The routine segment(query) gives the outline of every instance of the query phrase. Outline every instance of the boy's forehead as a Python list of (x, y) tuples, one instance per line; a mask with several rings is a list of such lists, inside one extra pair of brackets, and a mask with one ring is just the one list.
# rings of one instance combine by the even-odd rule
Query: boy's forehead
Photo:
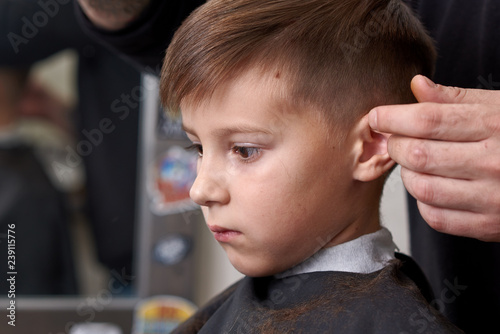
[(181, 111), (184, 129), (193, 130), (192, 124), (198, 123), (196, 119), (202, 119), (208, 116), (210, 120), (214, 119), (228, 125), (230, 120), (233, 125), (224, 131), (228, 132), (266, 132), (265, 128), (257, 124), (260, 119), (265, 119), (270, 128), (284, 122), (291, 117), (294, 118), (301, 117), (302, 112), (291, 104), (286, 84), (281, 76), (277, 76), (273, 73), (266, 73), (256, 70), (246, 72), (216, 88), (213, 93), (197, 100), (189, 96), (181, 101)]
[(235, 97), (242, 101), (254, 100), (260, 104), (268, 104), (275, 109), (284, 105), (288, 99), (287, 84), (282, 80), (280, 76), (276, 77), (271, 73), (252, 68), (236, 75), (219, 84), (211, 91), (204, 90), (202, 94), (196, 94), (197, 92), (185, 96), (180, 102), (181, 112), (187, 109), (191, 109), (205, 110), (215, 103), (222, 104), (228, 101), (235, 102)]

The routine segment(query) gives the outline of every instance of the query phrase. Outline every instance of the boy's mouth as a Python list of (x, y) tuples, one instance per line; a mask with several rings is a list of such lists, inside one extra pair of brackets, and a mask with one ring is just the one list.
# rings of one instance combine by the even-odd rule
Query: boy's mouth
[(219, 242), (229, 242), (238, 236), (241, 235), (241, 232), (233, 230), (231, 230), (215, 225), (208, 225), (208, 227), (213, 234), (215, 239)]

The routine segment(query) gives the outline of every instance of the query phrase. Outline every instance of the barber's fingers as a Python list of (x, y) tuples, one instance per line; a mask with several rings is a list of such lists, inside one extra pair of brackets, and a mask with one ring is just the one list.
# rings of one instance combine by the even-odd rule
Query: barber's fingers
[(419, 202), (417, 202), (418, 207), (421, 214), (424, 219), (431, 227), (437, 231), (448, 234), (473, 238), (489, 242), (500, 242), (500, 226), (499, 219), (500, 215), (479, 213), (436, 207)]
[(500, 174), (500, 142), (489, 139), (487, 140), (475, 142), (453, 142), (421, 139), (396, 135), (392, 135), (388, 141), (388, 151), (391, 158), (403, 167), (421, 173), (452, 178), (464, 179), (499, 178)]
[(417, 200), (420, 212), (429, 225), (438, 231), (450, 234), (471, 237), (487, 241), (500, 241), (500, 92), (463, 89), (436, 85), (422, 76), (416, 76), (412, 82), (412, 90), (420, 103), (377, 107), (370, 111), (368, 118), (372, 130), (391, 134), (388, 143), (388, 151), (391, 157), (402, 166), (401, 175), (406, 188)]
[(373, 130), (380, 132), (418, 138), (432, 139), (461, 142), (466, 141), (478, 141), (493, 137), (500, 137), (500, 105), (452, 104), (432, 103), (428, 102), (404, 105), (391, 105), (378, 107), (370, 111), (369, 118), (369, 123)]
[(370, 126), (376, 131), (413, 137), (453, 141), (479, 141), (493, 136), (500, 137), (500, 91), (494, 91), (475, 89), (465, 89), (454, 87), (449, 87), (435, 84), (426, 77), (418, 75), (411, 82), (412, 91), (420, 103), (403, 105), (382, 106), (374, 108), (369, 115)]
[(500, 191), (491, 191), (489, 182), (482, 180), (470, 180), (456, 179), (420, 173), (401, 167), (401, 176), (404, 184), (409, 193), (419, 201), (426, 204), (436, 207), (474, 212), (478, 212), (491, 211), (500, 213)]
[(454, 104), (495, 104), (500, 105), (500, 91), (485, 90), (479, 89), (467, 89), (456, 87), (445, 86), (436, 84), (426, 77), (418, 75), (412, 79), (411, 88), (415, 96), (419, 102), (451, 103)]
[(401, 173), (404, 185), (412, 196), (416, 198), (419, 210), (423, 218), (433, 229), (444, 233), (475, 238), (486, 241), (500, 241), (500, 193), (496, 191), (491, 192), (491, 185), (479, 180), (465, 180), (445, 178), (415, 172), (402, 168)]

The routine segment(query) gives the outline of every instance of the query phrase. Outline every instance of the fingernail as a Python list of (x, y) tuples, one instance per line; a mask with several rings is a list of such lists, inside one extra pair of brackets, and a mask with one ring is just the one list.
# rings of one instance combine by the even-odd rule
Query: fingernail
[(434, 82), (425, 76), (423, 76), (424, 79), (427, 84), (430, 88), (436, 88), (437, 86)]
[(373, 109), (369, 112), (368, 119), (370, 127), (374, 130), (378, 130), (378, 118), (377, 109)]

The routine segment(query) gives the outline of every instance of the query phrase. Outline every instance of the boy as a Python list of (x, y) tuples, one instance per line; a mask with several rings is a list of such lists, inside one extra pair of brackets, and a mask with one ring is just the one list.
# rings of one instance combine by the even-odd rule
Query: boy
[(407, 7), (395, 0), (211, 0), (194, 12), (181, 26), (168, 49), (162, 73), (161, 94), (165, 106), (171, 111), (181, 111), (185, 130), (199, 154), (198, 175), (189, 194), (201, 206), (207, 224), (237, 270), (248, 276), (225, 291), (176, 330), (180, 333), (328, 333), (332, 332), (353, 333), (460, 332), (429, 305), (423, 296), (425, 288), (416, 266), (407, 257), (404, 263), (395, 259), (395, 246), (388, 231), (380, 226), (378, 206), (385, 178), (394, 164), (386, 151), (386, 135), (371, 131), (365, 114), (376, 105), (413, 102), (408, 83), (418, 73), (431, 75), (435, 56), (431, 41)]

